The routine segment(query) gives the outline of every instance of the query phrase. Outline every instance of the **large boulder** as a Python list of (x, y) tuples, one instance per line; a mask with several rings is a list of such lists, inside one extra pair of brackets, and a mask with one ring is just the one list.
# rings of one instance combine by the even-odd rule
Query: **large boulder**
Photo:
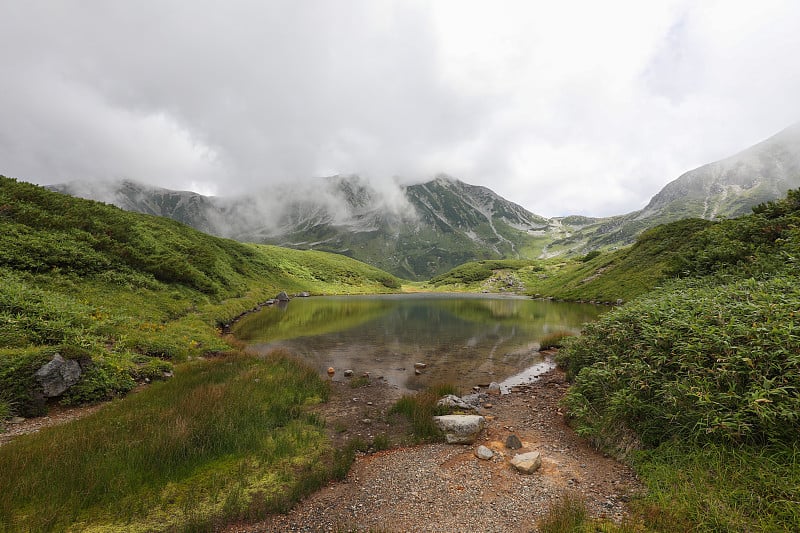
[(278, 302), (288, 302), (290, 299), (288, 295), (285, 291), (281, 291), (275, 298)]
[(80, 365), (77, 360), (65, 360), (60, 354), (56, 353), (51, 361), (42, 366), (34, 375), (40, 386), (45, 397), (54, 397), (59, 396), (72, 386), (76, 384), (80, 379), (82, 372)]
[(475, 415), (445, 415), (433, 417), (435, 425), (445, 434), (446, 442), (450, 444), (469, 444), (474, 443), (486, 423), (483, 416)]

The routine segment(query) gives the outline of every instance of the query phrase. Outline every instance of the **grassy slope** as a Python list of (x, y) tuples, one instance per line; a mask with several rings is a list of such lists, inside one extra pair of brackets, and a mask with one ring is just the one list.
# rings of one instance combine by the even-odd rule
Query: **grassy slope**
[(123, 395), (141, 381), (163, 379), (175, 364), (176, 378), (146, 389), (70, 426), (19, 438), (0, 449), (0, 531), (66, 529), (152, 530), (172, 526), (205, 528), (221, 519), (280, 509), (336, 473), (335, 453), (325, 443), (319, 421), (305, 414), (304, 406), (322, 400), (327, 392), (317, 375), (280, 356), (268, 361), (227, 359), (186, 365), (185, 361), (204, 354), (235, 351), (220, 338), (218, 327), (282, 290), (330, 294), (392, 292), (400, 283), (388, 273), (342, 256), (244, 244), (208, 236), (170, 220), (125, 212), (114, 207), (57, 194), (0, 176), (0, 356), (0, 414), (43, 414), (47, 404), (34, 391), (34, 372), (56, 352), (79, 361), (84, 371), (81, 381), (60, 398), (61, 403), (93, 402)]
[(524, 261), (514, 260), (486, 261), (467, 263), (432, 279), (429, 283), (438, 290), (453, 290), (478, 291), (487, 286), (484, 282), (492, 276), (510, 277), (518, 280), (524, 285), (526, 293), (559, 299), (605, 302), (614, 302), (620, 299), (629, 300), (647, 292), (666, 279), (674, 275), (680, 269), (679, 262), (691, 241), (691, 237), (713, 223), (696, 219), (689, 219), (654, 228), (642, 234), (634, 245), (614, 252), (595, 254), (570, 260), (560, 258), (543, 261)]
[(800, 373), (800, 289), (800, 192), (794, 191), (784, 200), (757, 207), (753, 215), (715, 223), (691, 218), (646, 230), (630, 248), (565, 261), (557, 259), (525, 265), (500, 262), (468, 263), (430, 281), (436, 289), (480, 290), (490, 276), (520, 279), (529, 293), (572, 300), (633, 300), (594, 323), (562, 353), (562, 362), (575, 381), (566, 401), (577, 430), (606, 449), (628, 457), (648, 486), (648, 494), (635, 504), (640, 526), (657, 531), (718, 530), (784, 531), (800, 529)]
[(603, 316), (560, 354), (574, 383), (567, 397), (568, 408), (578, 431), (605, 448), (630, 456), (650, 491), (638, 505), (641, 518), (648, 527), (661, 531), (709, 530), (780, 531), (800, 529), (800, 473), (798, 436), (800, 432), (800, 289), (800, 191), (792, 191), (785, 200), (761, 206), (751, 216), (715, 223), (684, 237), (663, 272), (680, 277)]

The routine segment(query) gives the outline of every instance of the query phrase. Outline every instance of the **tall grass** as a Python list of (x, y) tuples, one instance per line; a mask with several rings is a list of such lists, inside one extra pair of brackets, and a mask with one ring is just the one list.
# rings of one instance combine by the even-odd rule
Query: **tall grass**
[(671, 532), (699, 531), (800, 531), (800, 446), (752, 447), (733, 447), (709, 444), (700, 448), (670, 443), (636, 456), (635, 467), (649, 490), (643, 499), (635, 501), (635, 512), (651, 530)]
[(330, 467), (332, 453), (319, 419), (306, 413), (305, 406), (324, 400), (329, 390), (315, 372), (279, 353), (264, 360), (242, 357), (225, 358), (181, 368), (175, 379), (151, 386), (147, 390), (111, 404), (94, 415), (67, 425), (20, 438), (0, 448), (0, 531), (97, 530), (156, 530), (187, 527), (210, 528), (217, 521), (288, 509), (291, 502), (319, 486), (332, 475)]
[(448, 384), (441, 384), (432, 386), (421, 392), (401, 397), (390, 410), (390, 414), (395, 413), (405, 416), (411, 424), (414, 439), (419, 442), (433, 442), (443, 439), (442, 433), (433, 422), (433, 416), (447, 414), (449, 409), (436, 406), (439, 399), (448, 394), (460, 394), (455, 386)]

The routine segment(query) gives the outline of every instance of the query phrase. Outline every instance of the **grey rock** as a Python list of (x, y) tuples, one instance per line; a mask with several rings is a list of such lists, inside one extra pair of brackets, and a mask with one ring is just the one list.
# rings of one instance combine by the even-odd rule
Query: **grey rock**
[(346, 377), (352, 377), (354, 372), (350, 369), (348, 369), (344, 371), (343, 375)]
[(500, 385), (496, 382), (491, 382), (488, 388), (488, 394), (493, 395), (500, 395), (501, 393)]
[(483, 460), (491, 460), (494, 456), (494, 452), (490, 449), (483, 445), (479, 445), (475, 451), (475, 456)]
[(470, 444), (474, 443), (486, 423), (483, 416), (475, 415), (445, 415), (433, 417), (434, 423), (445, 435), (446, 442), (450, 444)]
[(427, 366), (427, 364), (422, 362), (418, 362), (414, 363), (414, 368), (419, 369), (425, 369)]
[(507, 438), (505, 443), (505, 447), (512, 450), (521, 448), (522, 444), (518, 436), (514, 434), (510, 434)]
[(59, 396), (72, 386), (76, 384), (80, 379), (82, 372), (80, 365), (76, 360), (65, 360), (61, 355), (57, 353), (50, 362), (47, 363), (37, 370), (35, 377), (39, 384), (45, 397), (54, 397)]
[(474, 410), (477, 408), (475, 406), (454, 395), (446, 395), (437, 402), (437, 406), (442, 406), (456, 409), (469, 410)]
[(285, 291), (281, 291), (275, 298), (278, 302), (288, 302), (290, 299), (288, 295)]
[(538, 470), (541, 465), (541, 456), (539, 452), (529, 452), (522, 454), (516, 455), (511, 461), (512, 466), (518, 471), (525, 474), (530, 474)]

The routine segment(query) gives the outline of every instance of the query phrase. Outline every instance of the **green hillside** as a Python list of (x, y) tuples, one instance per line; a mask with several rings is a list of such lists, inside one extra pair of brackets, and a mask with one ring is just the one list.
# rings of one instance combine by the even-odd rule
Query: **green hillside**
[[(0, 428), (8, 417), (41, 415), (55, 402), (68, 405), (122, 397), (138, 384), (151, 383), (143, 392), (132, 394), (75, 423), (16, 438), (0, 450), (0, 531), (92, 530), (101, 531), (184, 529), (209, 530), (222, 522), (286, 510), (291, 503), (347, 469), (349, 454), (333, 449), (324, 432), (324, 423), (306, 409), (328, 397), (327, 384), (313, 371), (280, 352), (265, 358), (242, 357), (220, 334), (220, 326), (282, 291), (322, 294), (393, 292), (400, 281), (383, 271), (343, 256), (240, 243), (208, 236), (172, 220), (128, 212), (101, 203), (73, 198), (0, 176)], [(57, 354), (81, 372), (78, 382), (50, 399), (34, 374)]]
[(32, 393), (33, 372), (55, 354), (81, 361), (85, 376), (60, 399), (64, 403), (94, 401), (125, 392), (146, 377), (159, 377), (175, 363), (191, 356), (230, 349), (219, 337), (216, 327), (282, 291), (307, 291), (314, 294), (390, 292), (400, 287), (397, 279), (383, 271), (339, 255), (245, 244), (206, 235), (169, 219), (131, 213), (112, 206), (53, 193), (36, 186), (0, 176), (0, 312), (0, 393), (13, 414), (38, 414), (44, 410), (43, 400)]
[[(625, 456), (634, 463), (650, 491), (639, 507), (648, 527), (660, 531), (790, 531), (800, 526), (800, 340), (800, 190), (794, 190), (783, 200), (759, 205), (751, 215), (679, 231), (680, 224), (657, 228), (627, 252), (629, 257), (661, 233), (660, 246), (669, 244), (663, 233), (674, 236), (661, 260), (654, 258), (661, 272), (661, 285), (586, 327), (583, 335), (571, 342), (559, 357), (574, 381), (565, 401), (577, 431), (611, 452)], [(621, 264), (599, 276), (620, 279)]]

